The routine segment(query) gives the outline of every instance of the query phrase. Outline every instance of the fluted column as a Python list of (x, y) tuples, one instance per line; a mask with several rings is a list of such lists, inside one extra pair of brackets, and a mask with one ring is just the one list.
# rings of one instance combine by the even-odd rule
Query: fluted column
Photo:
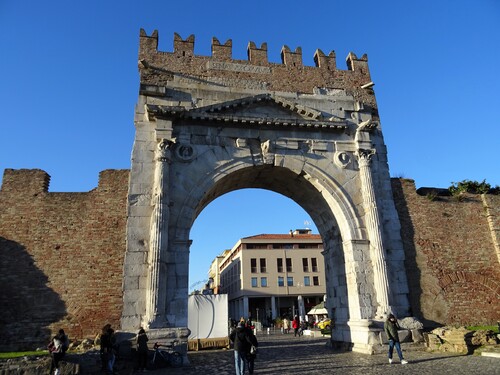
[(163, 139), (158, 143), (155, 155), (155, 168), (152, 200), (153, 210), (150, 229), (150, 247), (148, 257), (148, 286), (146, 298), (146, 307), (145, 326), (148, 328), (163, 328), (168, 325), (168, 321), (166, 317), (167, 271), (166, 258), (168, 243), (169, 198), (168, 181), (169, 181), (170, 145), (169, 141)]
[(369, 150), (359, 149), (357, 153), (360, 171), (363, 198), (366, 215), (366, 223), (370, 244), (370, 255), (373, 265), (374, 281), (378, 306), (376, 313), (377, 317), (382, 317), (390, 311), (389, 298), (390, 293), (382, 234), (382, 228), (374, 190), (372, 176), (370, 166), (371, 158), (375, 151)]

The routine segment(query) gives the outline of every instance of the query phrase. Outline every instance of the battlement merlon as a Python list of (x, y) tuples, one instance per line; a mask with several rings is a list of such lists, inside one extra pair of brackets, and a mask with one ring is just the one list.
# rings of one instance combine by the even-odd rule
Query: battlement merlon
[(50, 180), (49, 174), (42, 170), (38, 169), (21, 169), (17, 170), (13, 169), (5, 169), (4, 171), (2, 183), (0, 190), (0, 192), (7, 193), (36, 195), (40, 193), (47, 193), (49, 188)]
[(149, 36), (141, 28), (139, 55), (141, 79), (141, 83), (148, 85), (165, 86), (172, 80), (172, 74), (177, 74), (205, 79), (251, 80), (257, 82), (268, 91), (283, 91), (288, 92), (311, 93), (317, 88), (343, 89), (357, 100), (366, 104), (370, 107), (376, 108), (376, 103), (372, 86), (366, 87), (371, 80), (368, 64), (368, 59), (366, 54), (359, 58), (352, 51), (346, 58), (347, 70), (337, 69), (335, 52), (331, 51), (328, 55), (318, 48), (315, 52), (313, 58), (314, 66), (304, 66), (302, 58), (302, 50), (299, 46), (293, 51), (286, 45), (281, 48), (281, 64), (268, 62), (268, 48), (266, 43), (262, 43), (259, 49), (253, 41), (248, 42), (247, 51), (248, 60), (238, 60), (232, 58), (232, 39), (227, 40), (223, 45), (216, 37), (212, 38), (211, 56), (195, 55), (194, 51), (195, 35), (190, 35), (185, 41), (179, 34), (174, 33), (173, 52), (166, 52), (158, 51), (158, 31), (156, 30)]
[[(3, 176), (2, 183), (0, 187), (0, 193), (18, 195), (36, 195), (44, 193), (47, 194), (61, 194), (59, 193), (49, 193), (49, 188), (51, 177), (46, 171), (39, 169), (5, 169)], [(109, 194), (113, 194), (121, 189), (121, 187), (127, 185), (130, 172), (128, 169), (121, 169), (119, 170), (111, 169), (100, 171), (99, 175), (98, 186), (90, 191), (102, 192), (109, 192)], [(72, 192), (66, 192), (72, 194), (77, 194)], [(88, 192), (77, 193), (83, 194)]]

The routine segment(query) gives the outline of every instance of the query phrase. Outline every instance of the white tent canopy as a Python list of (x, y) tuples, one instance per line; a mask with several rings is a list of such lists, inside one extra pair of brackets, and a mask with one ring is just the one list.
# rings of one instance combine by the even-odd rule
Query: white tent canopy
[(308, 315), (328, 315), (327, 309), (325, 307), (325, 303), (323, 300), (322, 302), (312, 308), (307, 314)]

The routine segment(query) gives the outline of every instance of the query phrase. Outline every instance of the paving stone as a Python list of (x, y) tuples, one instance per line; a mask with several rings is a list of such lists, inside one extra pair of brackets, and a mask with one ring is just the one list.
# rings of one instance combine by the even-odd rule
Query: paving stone
[[(500, 374), (500, 358), (470, 355), (459, 355), (447, 353), (431, 353), (424, 350), (418, 351), (404, 352), (405, 358), (410, 362), (405, 365), (401, 365), (395, 351), (393, 364), (389, 364), (386, 353), (382, 354), (369, 355), (350, 352), (335, 351), (326, 346), (328, 338), (307, 336), (298, 338), (291, 335), (258, 335), (259, 343), (259, 350), (255, 365), (254, 375), (295, 374), (320, 375), (327, 374), (434, 374), (451, 374), (455, 375), (466, 374)], [(193, 374), (235, 374), (233, 350), (217, 350), (211, 351), (189, 352), (190, 366), (179, 369), (168, 368), (151, 372), (155, 374), (188, 375)]]

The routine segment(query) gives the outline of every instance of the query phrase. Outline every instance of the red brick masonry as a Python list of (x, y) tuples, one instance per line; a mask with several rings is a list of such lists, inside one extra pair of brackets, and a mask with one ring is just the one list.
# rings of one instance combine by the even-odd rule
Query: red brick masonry
[[(46, 344), (51, 332), (63, 327), (72, 338), (94, 337), (106, 322), (118, 328), (122, 309), (122, 284), (126, 234), (128, 170), (108, 170), (101, 172), (97, 189), (82, 193), (48, 193), (50, 177), (42, 170), (18, 170), (6, 169), (0, 193), (0, 303), (2, 310), (0, 317), (0, 350), (12, 350)], [(401, 223), (413, 314), (429, 325), (437, 323), (493, 323), (500, 318), (500, 268), (493, 240), (499, 233), (500, 196), (469, 195), (461, 202), (452, 197), (440, 197), (436, 201), (417, 194), (413, 180), (393, 179), (393, 192)]]

